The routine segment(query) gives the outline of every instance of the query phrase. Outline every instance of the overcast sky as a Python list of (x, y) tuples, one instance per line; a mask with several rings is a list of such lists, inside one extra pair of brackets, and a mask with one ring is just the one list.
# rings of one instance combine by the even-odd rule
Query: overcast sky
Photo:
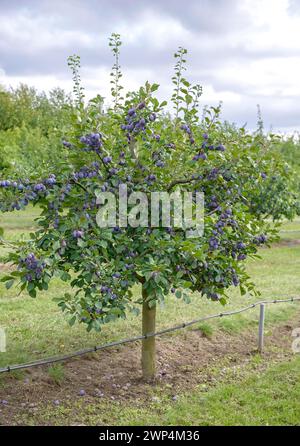
[(41, 90), (48, 90), (56, 86), (71, 90), (71, 76), (66, 64), (67, 56), (74, 53), (79, 54), (82, 60), (82, 77), (88, 98), (99, 93), (109, 99), (109, 72), (113, 61), (107, 44), (109, 35), (113, 32), (121, 33), (123, 42), (121, 61), (124, 77), (123, 83), (126, 89), (136, 88), (147, 80), (161, 84), (160, 95), (170, 95), (174, 51), (180, 46), (188, 48), (189, 79), (202, 84), (204, 91), (201, 104), (214, 105), (223, 100), (223, 118), (242, 125), (247, 122), (249, 128), (253, 128), (257, 120), (256, 104), (260, 104), (266, 129), (289, 131), (300, 130), (300, 0), (0, 0), (0, 84), (16, 86), (22, 81)]

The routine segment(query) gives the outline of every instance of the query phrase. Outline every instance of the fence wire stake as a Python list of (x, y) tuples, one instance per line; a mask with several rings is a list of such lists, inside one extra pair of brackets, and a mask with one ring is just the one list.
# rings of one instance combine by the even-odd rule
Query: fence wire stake
[(261, 304), (260, 305), (259, 326), (258, 339), (258, 349), (261, 354), (263, 352), (264, 344), (264, 330), (265, 312), (265, 304), (263, 303)]

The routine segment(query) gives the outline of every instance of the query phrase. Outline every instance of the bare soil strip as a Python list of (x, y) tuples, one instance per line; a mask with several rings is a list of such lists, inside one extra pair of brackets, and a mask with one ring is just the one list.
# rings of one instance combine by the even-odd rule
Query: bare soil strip
[[(0, 382), (0, 425), (15, 424), (14, 420), (24, 413), (36, 413), (41, 408), (56, 401), (69, 406), (73, 402), (83, 397), (79, 395), (80, 389), (85, 391), (84, 399), (86, 403), (99, 402), (99, 398), (143, 404), (147, 404), (154, 390), (162, 389), (169, 392), (171, 398), (202, 383), (209, 387), (216, 385), (230, 371), (237, 371), (240, 378), (243, 369), (250, 365), (257, 352), (257, 334), (255, 329), (249, 329), (233, 336), (218, 330), (211, 339), (206, 338), (199, 330), (187, 330), (179, 335), (167, 335), (157, 340), (158, 373), (155, 383), (143, 383), (140, 374), (140, 344), (138, 343), (84, 356), (64, 363), (64, 378), (59, 386), (49, 376), (47, 367), (42, 366), (26, 371), (19, 380), (12, 374), (5, 375)], [(288, 322), (273, 328), (272, 332), (266, 332), (265, 341), (265, 351), (255, 370), (259, 373), (275, 362), (288, 361), (294, 356), (291, 347), (292, 340), (291, 333), (293, 328), (300, 326), (300, 311)]]

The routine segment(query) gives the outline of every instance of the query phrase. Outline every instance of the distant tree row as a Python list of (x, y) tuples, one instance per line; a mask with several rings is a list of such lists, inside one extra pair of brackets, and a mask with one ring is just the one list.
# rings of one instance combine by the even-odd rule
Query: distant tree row
[(56, 88), (50, 91), (48, 95), (44, 92), (39, 92), (34, 88), (21, 83), (16, 89), (6, 89), (0, 86), (0, 131), (5, 131), (24, 126), (28, 128), (39, 128), (42, 135), (47, 136), (52, 129), (61, 128), (62, 123), (66, 122), (68, 119), (69, 112), (72, 107), (72, 100), (70, 95), (66, 94), (64, 90), (60, 88)]
[(73, 107), (72, 97), (60, 88), (55, 88), (47, 94), (21, 83), (17, 89), (7, 89), (0, 85), (0, 171), (13, 171), (23, 175), (28, 173), (47, 171), (59, 161), (62, 147), (61, 141), (70, 123), (70, 117)]

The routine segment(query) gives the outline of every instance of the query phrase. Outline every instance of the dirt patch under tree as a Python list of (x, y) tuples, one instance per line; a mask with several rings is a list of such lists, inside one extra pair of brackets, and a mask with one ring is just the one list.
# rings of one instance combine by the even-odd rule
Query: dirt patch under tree
[[(157, 339), (157, 380), (153, 383), (146, 383), (142, 381), (140, 367), (140, 344), (137, 343), (84, 356), (64, 363), (64, 377), (62, 383), (58, 385), (49, 377), (47, 366), (40, 366), (26, 371), (20, 380), (12, 375), (7, 374), (2, 382), (0, 390), (0, 400), (6, 400), (0, 406), (0, 425), (14, 424), (14, 418), (26, 413), (33, 413), (46, 404), (52, 404), (57, 401), (62, 404), (69, 404), (81, 397), (80, 390), (84, 389), (84, 400), (89, 403), (101, 398), (122, 401), (137, 400), (141, 402), (147, 402), (154, 389), (167, 388), (171, 398), (186, 390), (190, 390), (197, 385), (204, 383), (209, 386), (214, 385), (215, 378), (212, 369), (225, 361), (228, 367), (234, 368), (241, 364), (249, 363), (251, 359), (257, 352), (257, 331), (253, 328), (235, 335), (230, 335), (218, 330), (211, 339), (206, 338), (199, 330), (187, 330), (179, 335), (167, 335)], [(266, 334), (262, 368), (266, 366), (272, 360), (278, 361), (290, 359), (293, 354), (291, 348), (291, 332), (294, 327), (300, 326), (300, 313), (287, 323), (273, 328), (272, 332)]]

